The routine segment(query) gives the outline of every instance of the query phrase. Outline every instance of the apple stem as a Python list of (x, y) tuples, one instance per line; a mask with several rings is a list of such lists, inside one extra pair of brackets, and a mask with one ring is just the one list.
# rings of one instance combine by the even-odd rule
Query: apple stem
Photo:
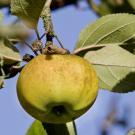
[[(43, 127), (48, 135), (71, 135), (70, 130), (70, 128), (68, 128), (68, 124), (67, 123), (59, 124), (46, 123), (42, 123)], [(76, 131), (75, 134), (76, 135), (77, 135)]]
[(64, 50), (64, 47), (62, 43), (58, 37), (59, 36), (55, 35), (54, 36), (58, 42), (62, 49), (63, 48)]
[(39, 54), (33, 49), (34, 48), (30, 45), (25, 41), (24, 40), (25, 45), (32, 50), (35, 55), (37, 56)]
[(43, 54), (59, 54), (63, 55), (66, 54), (70, 54), (70, 53), (67, 49), (61, 48), (58, 47), (51, 42), (48, 41), (46, 44), (46, 46), (43, 51)]
[(38, 30), (36, 28), (35, 32), (38, 40), (40, 40), (40, 36)]

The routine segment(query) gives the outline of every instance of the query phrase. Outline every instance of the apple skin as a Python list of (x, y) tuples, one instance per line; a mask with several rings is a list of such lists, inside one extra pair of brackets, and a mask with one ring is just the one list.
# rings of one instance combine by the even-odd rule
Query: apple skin
[(77, 118), (83, 114), (91, 107), (95, 100), (97, 96), (98, 92), (98, 81), (96, 73), (94, 69), (90, 63), (86, 60), (78, 56), (69, 54), (63, 55), (45, 55), (41, 54), (33, 59), (25, 66), (21, 72), (17, 82), (17, 93), (19, 101), (22, 106), (30, 115), (39, 120), (43, 122), (50, 123), (65, 123), (73, 120)]

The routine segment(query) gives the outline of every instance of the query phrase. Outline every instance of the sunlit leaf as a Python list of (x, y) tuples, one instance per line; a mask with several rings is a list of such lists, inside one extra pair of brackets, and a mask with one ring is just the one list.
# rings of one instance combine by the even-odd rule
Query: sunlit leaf
[(100, 81), (99, 80), (99, 84), (100, 88), (109, 90), (115, 92), (121, 92), (123, 93), (133, 91), (135, 90), (135, 55), (132, 53), (128, 51), (117, 45), (110, 45), (105, 47), (104, 47), (101, 49), (87, 52), (84, 56), (84, 58), (91, 62), (94, 66), (95, 68)]
[(0, 24), (0, 39), (2, 37), (6, 37), (14, 39), (18, 38), (18, 39), (22, 40), (26, 39), (29, 35), (28, 31), (24, 26), (20, 25), (6, 25)]
[(11, 0), (11, 10), (12, 14), (13, 14), (21, 18), (28, 26), (32, 28), (36, 28), (37, 26), (38, 21), (43, 8), (46, 0)]
[(74, 53), (83, 57), (91, 62), (94, 66), (97, 72), (99, 79), (100, 88), (109, 90), (115, 92), (129, 92), (135, 90), (135, 43), (134, 45), (135, 39), (135, 15), (125, 14), (112, 14), (114, 15), (109, 15), (102, 17), (96, 21), (96, 22), (91, 25), (87, 26), (81, 33), (75, 50)]
[(94, 23), (87, 26), (80, 34), (79, 38), (77, 42), (75, 50), (76, 49), (81, 48), (88, 47), (91, 45), (112, 44), (110, 43), (123, 43), (127, 41), (132, 39), (132, 42), (135, 41), (135, 15), (127, 14), (112, 14), (114, 15), (109, 15), (102, 17), (99, 19)]
[(33, 122), (33, 123), (28, 130), (26, 135), (47, 135), (46, 131), (45, 131), (41, 122), (37, 120)]
[(0, 39), (0, 59), (3, 60), (4, 65), (10, 65), (16, 63), (21, 62), (21, 57), (19, 53), (19, 52), (15, 46), (13, 46), (11, 42), (10, 42), (6, 39)]

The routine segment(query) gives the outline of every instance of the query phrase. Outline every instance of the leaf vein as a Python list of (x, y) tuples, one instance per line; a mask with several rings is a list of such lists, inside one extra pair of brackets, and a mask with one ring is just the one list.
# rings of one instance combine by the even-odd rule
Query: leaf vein
[(88, 36), (84, 41), (80, 47), (81, 49), (85, 44), (85, 43), (89, 38), (93, 33), (94, 35), (94, 31), (95, 32), (103, 25), (111, 21), (113, 18), (108, 19), (106, 22), (101, 23), (103, 24), (97, 25), (99, 26), (95, 28)]
[(19, 0), (20, 5), (25, 15), (28, 17), (28, 13), (25, 11), (25, 7), (24, 9), (23, 6), (21, 2), (21, 0)]
[(135, 23), (135, 21), (132, 21), (132, 22), (125, 24), (117, 28), (110, 32), (106, 34), (100, 38), (99, 37), (99, 41), (98, 39), (94, 44), (97, 44), (110, 35), (115, 32), (122, 28), (124, 28), (124, 27), (129, 25), (133, 23)]
[[(110, 88), (111, 86), (108, 84), (106, 82), (101, 76), (98, 76), (99, 80), (99, 83), (101, 81), (102, 82)], [(102, 87), (101, 86), (101, 88), (102, 88)]]
[(120, 65), (113, 65), (109, 64), (111, 65), (107, 64), (105, 64), (90, 62), (94, 65), (106, 66), (119, 67), (124, 67), (131, 68), (135, 68), (135, 66), (131, 67), (133, 66)]

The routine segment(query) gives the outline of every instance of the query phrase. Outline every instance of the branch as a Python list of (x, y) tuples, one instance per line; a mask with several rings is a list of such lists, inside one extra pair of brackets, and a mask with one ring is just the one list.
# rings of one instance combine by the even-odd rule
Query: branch
[(48, 37), (51, 36), (53, 37), (55, 34), (54, 35), (53, 25), (51, 17), (51, 12), (50, 8), (52, 0), (47, 0), (42, 11), (41, 16), (42, 19), (44, 24), (44, 27), (46, 31)]
[(71, 53), (66, 49), (57, 47), (57, 46), (52, 44), (52, 42), (47, 42), (46, 46), (43, 51), (43, 54), (62, 54), (60, 55), (69, 54)]
[(42, 18), (44, 23), (44, 27), (46, 31), (46, 38), (47, 42), (50, 41), (48, 42), (52, 42), (53, 38), (55, 37), (59, 43), (62, 49), (63, 48), (64, 50), (64, 47), (58, 37), (55, 33), (53, 27), (53, 25), (51, 17), (51, 12), (50, 8), (52, 1), (53, 0), (47, 0), (44, 6), (43, 10), (41, 14), (41, 18)]

